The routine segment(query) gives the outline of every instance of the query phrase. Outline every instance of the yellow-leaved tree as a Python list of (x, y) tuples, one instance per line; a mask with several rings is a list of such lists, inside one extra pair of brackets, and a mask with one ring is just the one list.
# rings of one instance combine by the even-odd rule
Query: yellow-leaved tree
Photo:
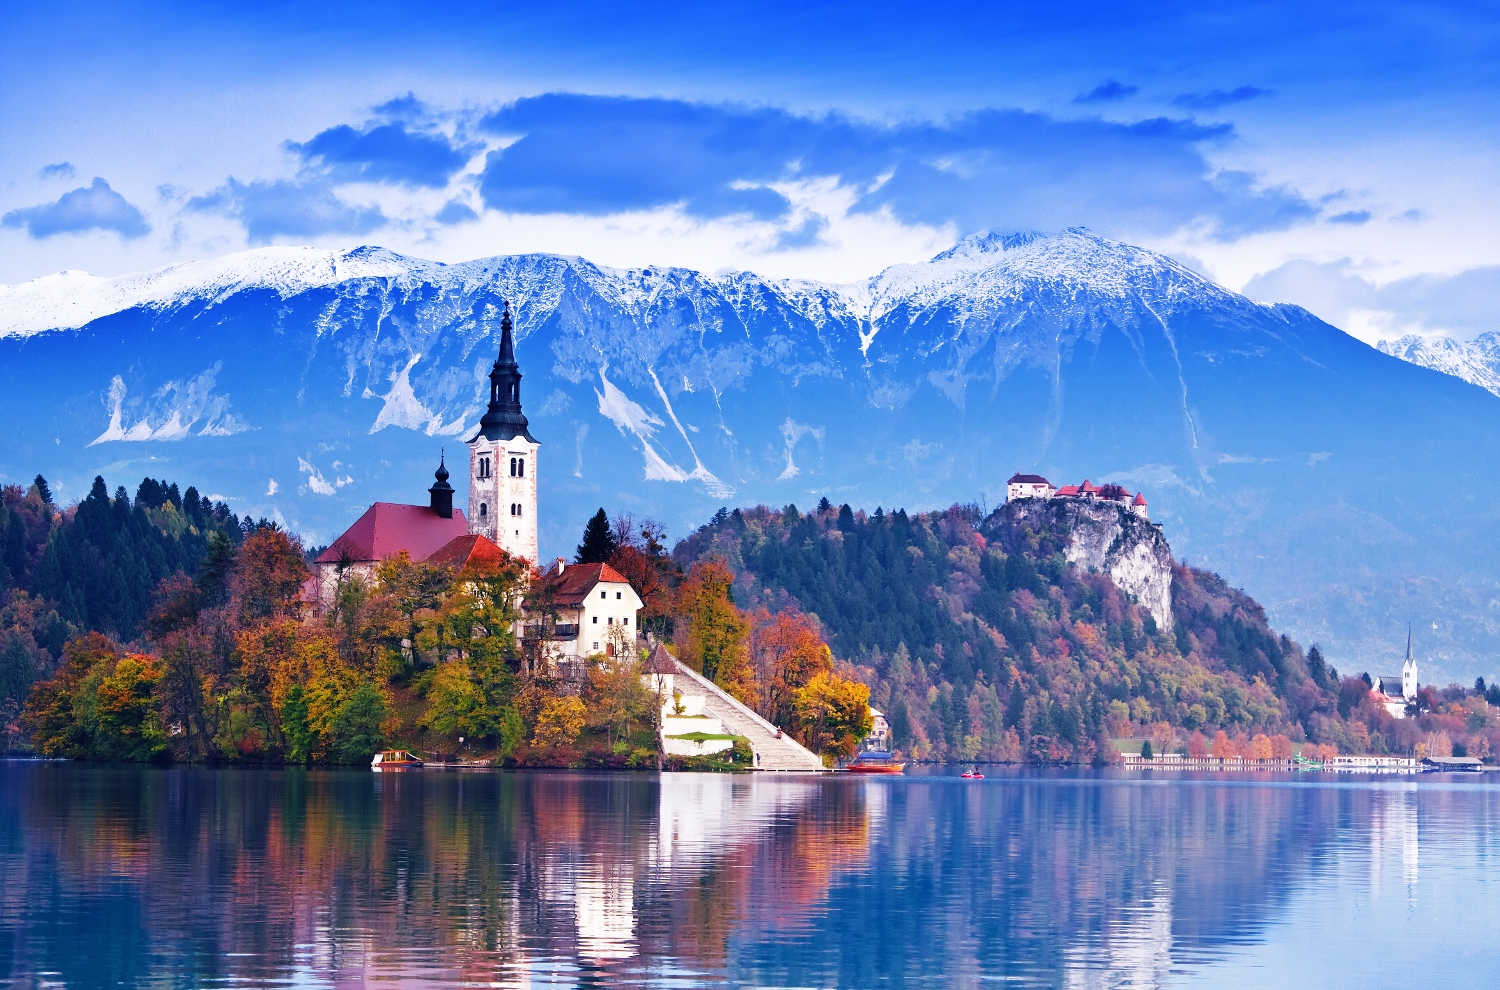
[(856, 753), (861, 742), (874, 725), (869, 705), (869, 688), (865, 684), (843, 678), (829, 670), (815, 675), (807, 685), (794, 693), (793, 704), (804, 744), (814, 751), (848, 758)]
[(549, 697), (543, 703), (536, 722), (535, 739), (537, 745), (545, 747), (557, 747), (569, 745), (576, 741), (585, 723), (586, 710), (582, 700), (573, 696)]
[(680, 659), (747, 705), (755, 706), (758, 696), (755, 674), (745, 641), (748, 625), (733, 601), (732, 590), (734, 576), (720, 560), (710, 559), (696, 563), (678, 591), (678, 613), (685, 628), (681, 636)]

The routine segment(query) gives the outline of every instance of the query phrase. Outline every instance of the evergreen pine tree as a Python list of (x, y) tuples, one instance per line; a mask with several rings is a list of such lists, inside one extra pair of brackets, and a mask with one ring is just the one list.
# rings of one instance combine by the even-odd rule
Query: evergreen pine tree
[(1150, 740), (1147, 740), (1142, 743), (1141, 752), (1141, 758), (1144, 760), (1150, 760), (1154, 759), (1154, 755)]
[(34, 484), (37, 490), (41, 500), (44, 505), (51, 505), (53, 498), (46, 480), (40, 473), (34, 478)]
[(817, 513), (821, 514), (831, 509), (832, 506), (828, 498), (825, 496), (821, 498), (817, 508)]
[(617, 547), (608, 516), (602, 506), (589, 521), (585, 529), (582, 543), (576, 547), (575, 563), (580, 564), (605, 563), (614, 555)]
[(194, 581), (212, 606), (229, 600), (229, 580), (236, 562), (237, 548), (231, 538), (223, 530), (215, 530), (209, 538), (207, 549), (198, 567)]

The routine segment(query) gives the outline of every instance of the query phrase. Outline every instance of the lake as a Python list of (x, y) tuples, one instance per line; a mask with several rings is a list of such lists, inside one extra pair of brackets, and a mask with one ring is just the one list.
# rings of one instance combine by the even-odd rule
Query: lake
[(0, 986), (475, 986), (1058, 987), (1352, 987), (1474, 985), (1492, 980), (1496, 959), (1488, 944), (1500, 922), (1500, 802), (1490, 774), (1419, 779), (986, 768), (988, 780), (961, 781), (957, 768), (925, 768), (901, 778), (779, 777), (767, 775), (328, 771), (134, 767), (0, 761)]

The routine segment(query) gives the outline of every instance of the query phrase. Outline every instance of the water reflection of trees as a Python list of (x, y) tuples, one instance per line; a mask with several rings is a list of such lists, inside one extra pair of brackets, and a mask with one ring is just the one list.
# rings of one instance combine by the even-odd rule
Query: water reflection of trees
[(48, 971), (75, 985), (283, 981), (321, 983), (404, 974), (409, 982), (623, 982), (671, 972), (783, 985), (874, 985), (942, 974), (950, 981), (1006, 976), (1102, 987), (1089, 972), (1129, 971), (1148, 982), (1175, 966), (1254, 937), (1299, 880), (1327, 854), (1337, 826), (1393, 830), (1372, 820), (1372, 791), (1141, 783), (1105, 787), (1089, 779), (1018, 778), (962, 788), (952, 781), (805, 779), (710, 775), (389, 774), (13, 765), (0, 769), (0, 908), (9, 976)]

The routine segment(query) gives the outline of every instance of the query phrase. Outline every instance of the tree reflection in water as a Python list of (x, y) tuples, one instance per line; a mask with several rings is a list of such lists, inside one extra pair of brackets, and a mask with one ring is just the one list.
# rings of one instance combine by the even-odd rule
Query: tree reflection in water
[(1339, 868), (1357, 845), (1369, 892), (1416, 888), (1418, 795), (1410, 789), (1275, 786), (1180, 779), (1173, 783), (1056, 772), (1001, 774), (978, 786), (947, 779), (540, 773), (405, 773), (163, 769), (0, 763), (0, 976), (29, 986), (46, 973), (75, 986), (294, 982), (317, 985), (395, 979), (406, 985), (696, 983), (847, 986), (969, 984), (1000, 978), (1038, 986), (1158, 986), (1183, 967), (1203, 967), (1259, 940), (1311, 874)]

